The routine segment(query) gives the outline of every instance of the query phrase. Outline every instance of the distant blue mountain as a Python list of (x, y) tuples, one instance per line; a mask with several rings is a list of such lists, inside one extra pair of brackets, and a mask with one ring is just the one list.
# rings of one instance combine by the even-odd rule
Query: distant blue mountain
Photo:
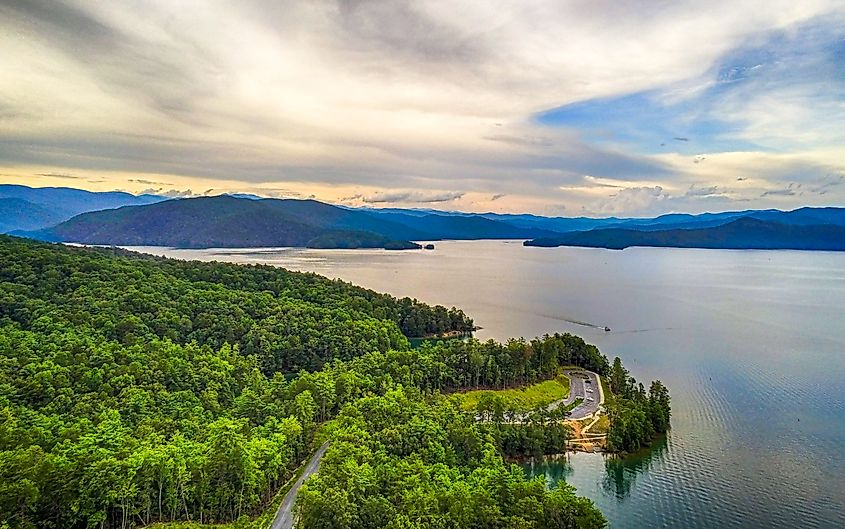
[(460, 240), (495, 239), (519, 239), (549, 236), (560, 232), (553, 230), (528, 226), (521, 226), (508, 221), (491, 219), (481, 215), (438, 212), (434, 213), (422, 210), (404, 210), (393, 208), (380, 210), (360, 209), (356, 211), (366, 211), (370, 216), (396, 223), (423, 234), (423, 238), (427, 240), (455, 239)]
[(320, 248), (366, 248), (411, 249), (421, 246), (399, 237), (415, 233), (408, 228), (358, 211), (352, 211), (311, 200), (253, 199), (222, 195), (211, 197), (185, 198), (138, 206), (130, 206), (81, 214), (50, 228), (29, 232), (17, 232), (13, 234), (51, 241), (123, 246), (144, 245), (181, 247), (185, 248), (286, 246)]
[[(523, 230), (537, 230), (560, 233), (585, 230), (597, 227), (613, 225), (630, 219), (610, 217), (606, 218), (572, 217), (548, 217), (529, 214), (504, 214), (488, 212), (484, 213), (473, 213), (427, 209), (375, 208), (361, 208), (372, 213), (385, 215), (398, 214), (420, 217), (432, 215), (451, 217), (468, 217), (483, 218), (505, 224), (514, 228), (519, 228)], [(514, 238), (523, 238), (523, 234)]]
[(549, 231), (519, 228), (477, 216), (409, 215), (398, 212), (374, 214), (369, 210), (344, 208), (311, 200), (238, 198), (230, 195), (172, 200), (152, 204), (84, 213), (52, 227), (34, 231), (17, 231), (12, 234), (53, 241), (122, 245), (155, 245), (189, 247), (233, 247), (292, 246), (322, 248), (419, 248), (412, 240), (518, 238), (557, 235)]
[(690, 229), (720, 226), (741, 218), (749, 218), (776, 222), (789, 225), (826, 225), (845, 226), (845, 208), (828, 207), (824, 208), (803, 207), (792, 211), (770, 210), (751, 210), (696, 214), (674, 213), (651, 218), (627, 218), (609, 217), (603, 218), (581, 217), (549, 217), (527, 214), (471, 213), (429, 210), (403, 210), (399, 209), (369, 210), (377, 213), (381, 212), (393, 214), (403, 213), (421, 217), (429, 215), (468, 217), (481, 217), (519, 228), (561, 233), (577, 232), (603, 228), (622, 228), (640, 231), (655, 231), (671, 229)]
[(746, 216), (762, 220), (770, 220), (786, 224), (799, 225), (828, 225), (845, 226), (845, 208), (838, 208), (832, 207), (818, 208), (804, 207), (791, 211), (783, 212), (776, 210), (770, 210), (756, 211)]
[[(839, 235), (837, 228), (845, 228), (845, 208), (800, 208), (792, 211), (756, 210), (695, 214), (674, 213), (651, 218), (548, 217), (526, 214), (470, 213), (429, 209), (355, 208), (331, 205), (312, 200), (264, 199), (251, 194), (172, 200), (158, 209), (151, 206), (167, 199), (150, 195), (137, 196), (120, 192), (96, 193), (70, 188), (35, 188), (0, 184), (0, 231), (53, 240), (115, 244), (213, 245), (225, 246), (288, 245), (330, 247), (415, 247), (408, 241), (495, 239), (530, 239), (527, 245), (542, 246), (576, 245), (621, 248), (634, 245), (742, 248), (768, 248), (837, 249), (839, 242), (824, 239)], [(136, 205), (111, 214), (97, 212)]]
[(616, 225), (622, 222), (635, 219), (628, 219), (612, 217), (602, 218), (578, 217), (547, 217), (528, 214), (506, 214), (484, 213), (480, 216), (490, 219), (508, 223), (519, 227), (552, 231), (562, 233), (576, 231), (582, 231), (602, 227)]
[[(547, 238), (540, 238), (524, 242), (526, 246), (552, 247), (557, 246), (573, 246), (621, 249), (635, 246), (724, 249), (777, 249), (845, 251), (845, 226), (833, 224), (822, 225), (798, 223), (791, 224), (759, 219), (752, 216), (743, 216), (716, 226), (704, 227), (651, 229), (623, 228), (602, 228), (565, 234)], [(789, 219), (794, 220), (801, 216), (793, 216)]]
[(34, 188), (22, 185), (0, 184), (0, 233), (6, 233), (18, 230), (35, 230), (51, 226), (85, 212), (117, 208), (128, 205), (138, 205), (149, 204), (166, 200), (166, 197), (151, 195), (134, 195), (123, 192), (93, 192), (72, 188), (56, 187)]
[(0, 233), (5, 233), (16, 230), (36, 230), (66, 220), (67, 215), (48, 207), (30, 202), (21, 198), (0, 198)]

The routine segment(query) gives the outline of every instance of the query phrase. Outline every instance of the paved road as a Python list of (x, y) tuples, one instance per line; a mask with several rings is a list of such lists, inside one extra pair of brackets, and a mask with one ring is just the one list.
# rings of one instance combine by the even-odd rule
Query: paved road
[[(570, 392), (566, 398), (553, 402), (546, 407), (550, 412), (562, 406), (566, 407), (579, 398), (584, 400), (568, 413), (567, 419), (580, 420), (590, 417), (597, 413), (604, 402), (604, 397), (598, 375), (593, 372), (582, 369), (567, 369), (562, 372), (570, 379)], [(528, 421), (530, 413), (517, 414), (511, 423), (520, 424)], [(476, 421), (482, 422), (488, 419), (476, 414)]]
[[(563, 371), (570, 378), (570, 393), (567, 398), (554, 402), (549, 405), (548, 409), (553, 410), (561, 406), (567, 406), (574, 402), (578, 397), (585, 400), (571, 411), (568, 418), (578, 420), (586, 418), (596, 413), (603, 402), (603, 394), (597, 373), (580, 369), (573, 369)], [(590, 398), (594, 399), (589, 402)]]
[(284, 498), (270, 527), (272, 529), (292, 529), (294, 524), (293, 508), (298, 491), (302, 484), (312, 475), (318, 471), (320, 461), (327, 448), (329, 443), (327, 441), (318, 449), (312, 457), (301, 475), (294, 484)]

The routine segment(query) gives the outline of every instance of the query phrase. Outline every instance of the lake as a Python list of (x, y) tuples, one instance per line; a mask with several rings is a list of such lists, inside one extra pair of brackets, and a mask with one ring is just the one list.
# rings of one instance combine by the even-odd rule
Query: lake
[(622, 251), (576, 248), (529, 248), (516, 241), (443, 241), (432, 251), (259, 249), (241, 250), (179, 250), (155, 248), (132, 248), (177, 258), (270, 264), (337, 277), (376, 290), (464, 309), (482, 328), (476, 336), (484, 340), (570, 331), (599, 346), (608, 357), (620, 356), (633, 376), (644, 383), (659, 377), (669, 388), (673, 401), (672, 429), (667, 438), (649, 451), (621, 460), (594, 454), (574, 454), (561, 461), (528, 465), (528, 472), (545, 473), (550, 482), (561, 477), (597, 503), (614, 529), (652, 527), (675, 528), (744, 528), (845, 527), (845, 253), (634, 248)]

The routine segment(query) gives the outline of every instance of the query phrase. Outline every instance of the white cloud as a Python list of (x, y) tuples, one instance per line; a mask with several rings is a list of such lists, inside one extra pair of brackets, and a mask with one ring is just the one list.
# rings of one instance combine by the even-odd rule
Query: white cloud
[(210, 189), (203, 193), (195, 193), (190, 189), (181, 190), (171, 189), (166, 190), (163, 188), (147, 188), (140, 191), (139, 194), (149, 194), (167, 197), (170, 198), (189, 198), (209, 195), (214, 189)]
[(722, 195), (723, 193), (718, 186), (714, 186), (698, 187), (693, 183), (683, 196), (690, 197), (704, 197)]
[[(728, 51), (774, 29), (785, 28), (843, 9), (840, 1), (671, 2), (483, 2), (235, 2), (95, 2), (79, 0), (47, 3), (8, 1), (0, 7), (0, 166), (48, 165), (60, 172), (106, 172), (131, 174), (139, 191), (143, 180), (172, 182), (179, 186), (236, 190), (277, 185), (336, 201), (358, 187), (362, 196), (379, 199), (374, 190), (389, 184), (423, 194), (457, 188), (508, 197), (496, 206), (540, 210), (546, 202), (577, 210), (597, 197), (580, 189), (585, 174), (628, 187), (673, 187), (696, 171), (673, 165), (660, 157), (622, 148), (590, 146), (575, 131), (540, 127), (530, 119), (535, 112), (582, 100), (670, 86), (695, 91), (712, 64)], [(758, 98), (743, 116), (741, 107), (725, 107), (726, 115), (747, 120), (749, 136), (759, 140), (779, 127), (806, 148), (824, 140), (839, 124), (812, 125), (819, 113), (802, 114), (801, 102), (783, 106), (785, 119), (773, 119), (772, 106), (789, 98), (773, 91), (774, 104)]]
[(589, 206), (589, 210), (594, 213), (612, 215), (632, 212), (639, 213), (649, 213), (657, 209), (657, 203), (667, 200), (668, 196), (660, 185), (652, 187), (635, 187), (623, 189), (607, 198), (595, 202)]

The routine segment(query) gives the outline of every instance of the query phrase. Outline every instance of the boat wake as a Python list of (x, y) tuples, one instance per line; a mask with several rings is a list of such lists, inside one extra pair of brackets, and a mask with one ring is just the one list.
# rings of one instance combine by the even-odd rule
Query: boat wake
[[(570, 318), (564, 316), (539, 313), (534, 313), (539, 316), (551, 319), (562, 321), (584, 327), (596, 329), (606, 332), (610, 332), (611, 328), (605, 325), (597, 324), (581, 320)], [(647, 332), (668, 331), (676, 330), (676, 328), (668, 327), (664, 327), (662, 328), (655, 328), (633, 329), (612, 331), (616, 334), (643, 333)]]

